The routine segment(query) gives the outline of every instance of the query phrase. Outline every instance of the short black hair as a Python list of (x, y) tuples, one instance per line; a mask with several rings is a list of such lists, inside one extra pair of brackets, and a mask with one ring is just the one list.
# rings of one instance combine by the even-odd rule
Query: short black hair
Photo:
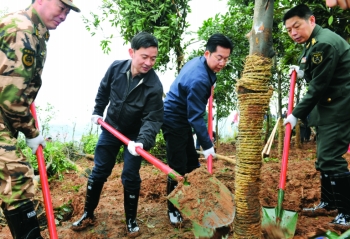
[(137, 50), (141, 48), (141, 47), (146, 48), (150, 47), (154, 47), (158, 48), (158, 41), (152, 34), (145, 32), (140, 32), (133, 37), (131, 41), (131, 48), (135, 50)]
[(292, 8), (286, 12), (283, 18), (283, 22), (285, 25), (286, 20), (287, 20), (293, 17), (297, 16), (305, 20), (308, 20), (310, 16), (314, 15), (313, 14), (312, 10), (306, 5), (305, 4), (301, 4)]
[(211, 53), (216, 52), (217, 48), (217, 46), (220, 46), (224, 48), (230, 49), (230, 53), (232, 53), (233, 48), (233, 44), (231, 40), (226, 36), (222, 34), (218, 33), (214, 34), (208, 39), (206, 46), (206, 50), (207, 50)]

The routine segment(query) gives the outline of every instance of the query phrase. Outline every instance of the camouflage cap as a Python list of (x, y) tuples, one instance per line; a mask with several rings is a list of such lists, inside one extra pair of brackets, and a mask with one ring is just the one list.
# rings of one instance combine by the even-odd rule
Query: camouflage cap
[(73, 5), (73, 0), (61, 0), (61, 1), (70, 7), (73, 11), (80, 12), (80, 10), (74, 3)]

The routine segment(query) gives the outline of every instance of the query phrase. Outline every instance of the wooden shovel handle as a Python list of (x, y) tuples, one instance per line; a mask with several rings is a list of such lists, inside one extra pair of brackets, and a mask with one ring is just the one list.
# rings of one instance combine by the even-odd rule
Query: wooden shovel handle
[[(229, 162), (235, 165), (236, 164), (236, 160), (233, 159), (226, 156), (222, 155), (216, 153), (216, 157), (219, 159), (221, 159)], [(203, 151), (197, 151), (198, 154), (203, 154)]]
[(276, 132), (277, 128), (280, 118), (280, 116), (277, 120), (275, 125), (273, 129), (265, 146), (262, 152), (262, 157), (264, 157), (264, 155), (269, 155), (272, 143)]
[(277, 120), (275, 125), (271, 134), (271, 138), (270, 143), (268, 149), (266, 153), (268, 156), (270, 153), (271, 147), (274, 140), (274, 137), (276, 133), (277, 129), (277, 127), (279, 123), (280, 118), (277, 119), (279, 120)]

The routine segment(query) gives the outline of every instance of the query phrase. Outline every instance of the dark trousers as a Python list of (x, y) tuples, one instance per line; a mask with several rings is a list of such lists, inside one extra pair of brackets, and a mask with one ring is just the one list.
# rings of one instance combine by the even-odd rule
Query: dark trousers
[(311, 128), (304, 125), (305, 126), (301, 126), (300, 129), (301, 142), (303, 143), (305, 140), (306, 142), (310, 140), (311, 132)]
[(171, 128), (163, 124), (162, 129), (164, 138), (166, 142), (167, 160), (169, 166), (180, 174), (183, 175), (192, 171), (200, 166), (199, 161), (199, 156), (195, 149), (194, 140), (192, 134), (191, 127), (185, 128)]
[(348, 172), (348, 164), (346, 160), (342, 157), (347, 151), (349, 146), (350, 138), (350, 120), (344, 121), (346, 122), (328, 124), (328, 125), (317, 126), (316, 134), (317, 148), (317, 159), (315, 163), (316, 169), (324, 173), (332, 175), (333, 174)]
[[(124, 161), (123, 171), (121, 176), (123, 185), (125, 189), (132, 191), (136, 191), (140, 189), (141, 181), (139, 172), (141, 165), (142, 158), (139, 156), (134, 156), (130, 154), (126, 146), (119, 140), (105, 129), (103, 129), (95, 149), (94, 162), (94, 167), (90, 176), (90, 179), (97, 182), (106, 182), (108, 177), (109, 177), (116, 162), (116, 157), (119, 152), (121, 146), (123, 145), (124, 149), (123, 157)], [(135, 140), (138, 135), (125, 135), (131, 140)]]
[(196, 136), (196, 144), (195, 148), (198, 150), (200, 150), (200, 144), (198, 139)]

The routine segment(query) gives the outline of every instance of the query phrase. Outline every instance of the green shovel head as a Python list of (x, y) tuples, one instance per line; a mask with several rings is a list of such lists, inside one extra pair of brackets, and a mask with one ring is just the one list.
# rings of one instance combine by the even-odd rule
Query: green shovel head
[(262, 222), (262, 226), (269, 234), (269, 232), (274, 233), (283, 233), (285, 239), (293, 238), (296, 228), (297, 223), (298, 215), (296, 212), (287, 210), (282, 210), (281, 213), (281, 218), (277, 218), (278, 213), (278, 209), (276, 208), (271, 208), (263, 207), (262, 210), (263, 215)]
[(215, 177), (202, 168), (199, 168), (184, 176), (189, 184), (180, 182), (174, 190), (168, 195), (167, 199), (175, 205), (181, 212), (184, 215), (199, 227), (213, 229), (229, 225), (233, 222), (235, 211), (234, 199), (233, 195), (225, 185), (223, 184)]

